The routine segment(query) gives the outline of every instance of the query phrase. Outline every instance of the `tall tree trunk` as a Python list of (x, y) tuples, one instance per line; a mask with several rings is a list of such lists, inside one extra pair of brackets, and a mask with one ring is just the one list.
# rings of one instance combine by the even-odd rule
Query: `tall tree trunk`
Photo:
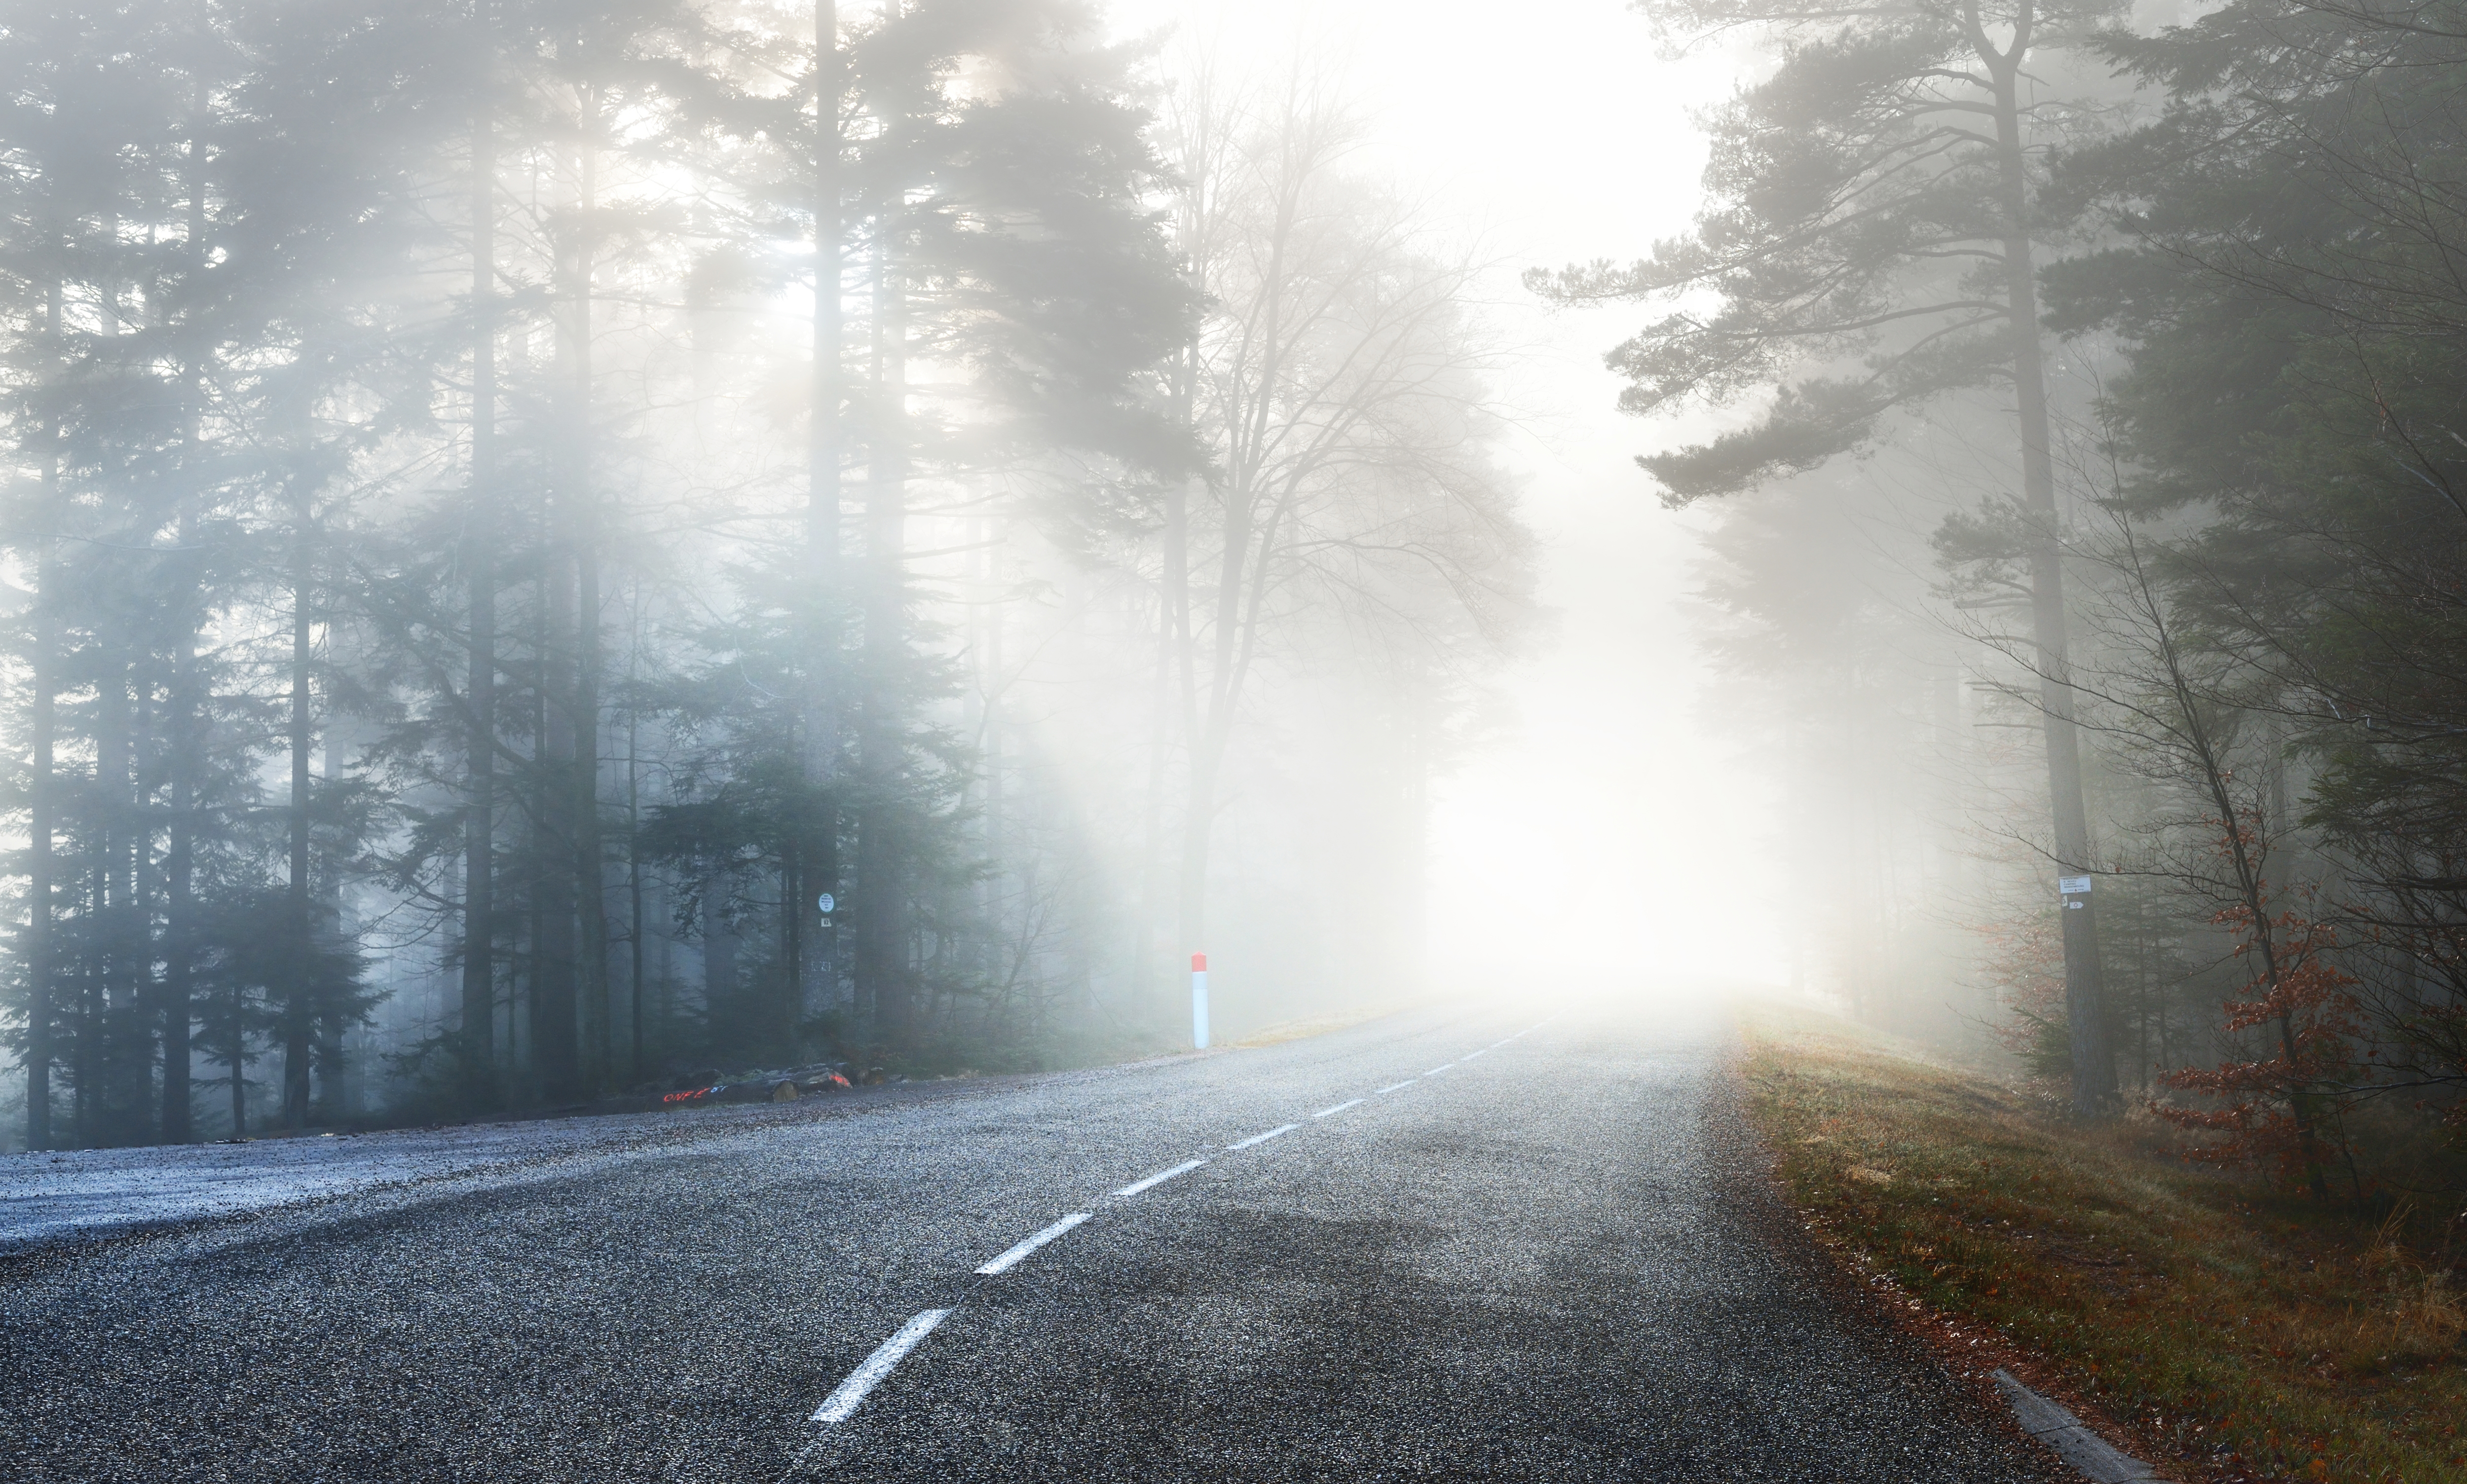
[[(171, 799), (167, 856), (167, 911), (160, 1033), (162, 1057), (160, 1138), (169, 1145), (192, 1140), (192, 1032), (193, 948), (193, 836), (197, 762), (202, 739), (196, 682), (195, 635), (200, 622), (197, 564), (190, 551), (196, 540), (202, 466), (199, 434), (206, 387), (199, 336), (206, 219), (201, 141), (192, 127), (184, 157), (188, 208), (184, 253), (190, 301), (187, 324), (183, 326), (181, 492), (174, 557), (182, 601), (173, 618), (177, 629), (166, 731)], [(193, 101), (194, 117), (201, 120), (207, 101), (201, 84)]]
[[(55, 768), (57, 675), (60, 580), (53, 566), (51, 536), (38, 536), (34, 549), (34, 651), (30, 659), (31, 775), (29, 780), (29, 926), (25, 953), (28, 988), (27, 1091), (27, 1148), (41, 1151), (54, 1146), (51, 1074), (57, 1055), (55, 1030), (54, 840), (58, 798)], [(43, 432), (41, 486), (45, 524), (60, 518), (57, 421), (47, 417)], [(44, 328), (50, 364), (56, 369), (62, 289), (55, 268), (44, 293)]]
[[(1190, 703), (1188, 779), (1183, 836), (1180, 911), (1180, 936), (1186, 953), (1205, 953), (1208, 871), (1222, 764), (1230, 745), (1241, 686), (1241, 659), (1247, 648), (1244, 625), (1257, 621), (1256, 604), (1246, 617), (1242, 591), (1258, 573), (1251, 572), (1254, 493), (1245, 480), (1237, 456), (1224, 496), (1225, 515), (1205, 705), (1194, 695)], [(1185, 645), (1188, 663), (1195, 674), (1199, 667), (1196, 634)], [(1256, 565), (1265, 566), (1269, 533), (1263, 533)]]
[(981, 917), (989, 926), (984, 944), (968, 970), (985, 983), (1000, 982), (1003, 976), (998, 966), (1001, 912), (1010, 873), (1007, 836), (1007, 811), (1003, 673), (1006, 609), (1001, 597), (1001, 528), (998, 518), (986, 521), (977, 538), (983, 542), (986, 582), (979, 605), (980, 636), (975, 646), (984, 681), (979, 689), (985, 698), (980, 729), (979, 766), (984, 780), (983, 855), (988, 866), (982, 887)]
[(1256, 531), (1257, 551), (1254, 561), (1255, 521), (1264, 495), (1257, 483), (1282, 362), (1283, 287), (1280, 265), (1294, 208), (1289, 191), (1280, 197), (1268, 273), (1271, 287), (1258, 341), (1263, 347), (1247, 407), (1238, 400), (1229, 410), (1229, 451), (1222, 479), (1222, 544), (1211, 634), (1213, 648), (1203, 708), (1198, 683), (1198, 636), (1189, 631), (1186, 641), (1188, 734), (1191, 755), (1183, 843), (1181, 924), (1184, 948), (1194, 955), (1205, 951), (1207, 877), (1221, 765), (1230, 744), (1253, 637), (1244, 626), (1257, 623), (1261, 607), (1255, 597), (1246, 616), (1243, 590), (1265, 579), (1275, 533), (1274, 516)]
[[(337, 1005), (323, 999), (322, 995), (311, 1020), (311, 1063), (316, 1074), (316, 1086), (329, 1116), (347, 1111), (343, 1102), (348, 1068), (345, 1056), (346, 1017)], [(344, 882), (336, 856), (329, 850), (317, 866), (313, 889), (317, 910), (314, 924), (321, 952), (339, 955), (351, 939), (351, 928), (345, 917)], [(348, 767), (346, 733), (329, 719), (322, 733), (323, 777), (329, 780), (342, 778)], [(339, 663), (331, 652), (342, 641), (341, 626), (328, 621), (328, 664)]]
[[(26, 1144), (31, 1151), (53, 1147), (51, 1071), (56, 1058), (54, 985), (55, 965), (53, 879), (57, 782), (55, 770), (56, 678), (57, 579), (51, 570), (49, 541), (43, 541), (36, 557), (34, 649), (32, 663), (29, 726), (32, 732), (32, 764), (29, 792), (29, 926), (25, 954), (28, 998)], [(54, 470), (46, 465), (47, 493), (54, 481)], [(47, 509), (57, 507), (47, 498)]]
[[(645, 1038), (645, 994), (646, 919), (641, 840), (639, 706), (629, 700), (626, 714), (626, 878), (629, 918), (630, 1059), (631, 1082), (639, 1084), (648, 1076)], [(641, 641), (641, 593), (639, 576), (634, 583), (629, 607), (628, 681), (638, 683)]]
[(577, 999), (588, 1032), (582, 1074), (585, 1090), (604, 1089), (615, 1068), (613, 1035), (614, 1007), (609, 963), (604, 835), (600, 812), (601, 619), (602, 606), (596, 536), (586, 529), (577, 546), (577, 646), (574, 703), (576, 753), (573, 774), (574, 867), (577, 944)]
[(310, 1071), (315, 994), (311, 968), (316, 951), (310, 868), (311, 764), (313, 741), (313, 589), (314, 575), (313, 494), (306, 469), (296, 475), (293, 543), (291, 663), (289, 706), (289, 851), (286, 905), (293, 958), (289, 984), (281, 1012), (283, 1048), (282, 1118), (293, 1130), (306, 1127), (311, 1086)]
[(116, 1072), (120, 1071), (119, 1015), (134, 988), (133, 899), (131, 839), (135, 831), (133, 747), (128, 655), (115, 643), (105, 650), (103, 674), (98, 685), (96, 737), (97, 787), (92, 827), (95, 845), (93, 926), (96, 937), (79, 1020), (76, 1052), (76, 1124), (78, 1144), (88, 1148), (110, 1139), (117, 1126)]
[[(579, 920), (598, 884), (584, 881), (585, 799), (595, 798), (596, 717), (583, 708), (591, 692), (583, 653), (594, 616), (583, 614), (579, 587), (596, 588), (596, 572), (585, 577), (590, 528), (590, 187), (585, 175), (591, 147), (586, 139), (578, 146), (575, 201), (580, 217), (556, 248), (555, 437), (553, 506), (544, 551), (542, 807), (532, 1001), (532, 1059), (542, 1095), (553, 1102), (572, 1099), (584, 1091), (583, 1015), (594, 1007)], [(577, 114), (577, 134), (590, 128), (587, 98)]]
[(592, 467), (594, 280), (596, 264), (596, 90), (587, 89), (578, 180), (582, 220), (573, 271), (572, 350), (566, 509), (577, 581), (575, 680), (572, 703), (575, 748), (572, 812), (577, 945), (577, 1004), (588, 1029), (581, 1078), (586, 1089), (603, 1088), (614, 1068), (613, 1011), (608, 966), (604, 847), (600, 811), (600, 706), (603, 617), (600, 568), (600, 512)]
[(703, 954), (705, 1009), (732, 1003), (737, 991), (736, 958), (737, 939), (734, 924), (727, 919), (726, 911), (732, 883), (724, 870), (713, 868), (704, 882)]
[(577, 751), (570, 706), (573, 694), (570, 624), (575, 612), (573, 571), (562, 544), (551, 543), (544, 551), (540, 719), (533, 860), (534, 882), (532, 968), (530, 999), (531, 1060), (540, 1097), (555, 1103), (578, 1093), (578, 1038), (577, 996), (574, 799), (573, 772)]
[[(170, 758), (170, 814), (166, 863), (167, 910), (160, 1030), (162, 1065), (159, 1137), (166, 1144), (187, 1143), (192, 1138), (192, 1041), (194, 935), (193, 856), (196, 764), (202, 731), (198, 714), (194, 633), (185, 613), (174, 657), (167, 732)], [(196, 535), (192, 497), (186, 497), (178, 530), (183, 561)]]
[[(1191, 620), (1189, 556), (1189, 491), (1194, 480), (1176, 480), (1167, 485), (1162, 536), (1159, 654), (1150, 776), (1147, 854), (1150, 886), (1143, 933), (1141, 979), (1144, 981), (1155, 956), (1146, 938), (1162, 928), (1160, 897), (1167, 870), (1164, 861), (1165, 790), (1168, 719), (1178, 680), (1187, 764), (1195, 770), (1199, 744), (1198, 668)], [(1176, 940), (1182, 953), (1200, 953), (1204, 924), (1205, 840), (1198, 862), (1191, 860), (1190, 815), (1187, 797), (1182, 858), (1176, 875)], [(1196, 442), (1197, 392), (1200, 348), (1196, 328), (1178, 358), (1173, 393), (1177, 418)], [(1195, 292), (1206, 293), (1197, 206), (1187, 202), (1182, 224), (1185, 252)], [(1181, 1023), (1175, 956), (1167, 955), (1160, 1025), (1171, 1028)], [(1186, 778), (1188, 795), (1196, 796), (1196, 783)]]
[[(2057, 869), (2063, 875), (2087, 874), (2092, 864), (2074, 693), (2070, 677), (2064, 577), (2042, 346), (2035, 302), (2035, 256), (2029, 231), (2028, 191), (2019, 97), (2021, 65), (2030, 39), (2030, 15), (2025, 9), (2009, 50), (1980, 47), (1995, 85), (2002, 204), (2006, 225), (2003, 245), (2013, 377), (2020, 421), (2025, 506), (2037, 532), (2029, 556), (2033, 641), (2039, 657), (2042, 711)], [(2073, 1113), (2081, 1118), (2098, 1117), (2113, 1108), (2117, 1089), (2102, 1004), (2094, 904), (2089, 893), (2067, 899), (2062, 919)]]
[[(841, 625), (840, 524), (843, 421), (842, 187), (841, 101), (845, 78), (837, 42), (836, 0), (816, 0), (814, 14), (815, 128), (812, 176), (814, 252), (807, 456), (808, 483), (802, 588), (807, 613), (803, 660), (802, 776), (811, 802), (805, 837), (798, 850), (803, 880), (786, 883), (787, 911), (801, 918), (806, 903), (839, 891), (839, 814), (831, 792), (839, 777), (839, 719), (836, 694)], [(825, 1001), (834, 998), (839, 974), (828, 913), (822, 920), (810, 965), (801, 937), (789, 978), (789, 992), (802, 1002), (809, 984)]]
[(493, 129), (494, 39), (487, 0), (475, 0), (475, 20), (481, 52), (471, 143), (472, 369), (471, 443), (463, 563), (468, 586), (469, 656), (465, 691), (467, 708), (463, 945), (460, 1023), (465, 1074), (483, 1098), (493, 1094), (495, 1059), (494, 853), (497, 551), (495, 527), (496, 295), (494, 280), (494, 149)]
[(1437, 731), (1440, 708), (1428, 668), (1418, 660), (1408, 663), (1399, 707), (1400, 753), (1396, 768), (1400, 839), (1393, 862), (1397, 907), (1392, 930), (1397, 936), (1386, 960), (1401, 978), (1391, 981), (1388, 993), (1417, 994), (1426, 986), (1427, 966), (1423, 946), (1428, 942), (1428, 886), (1430, 786), (1433, 770), (1433, 738)]
[(155, 1007), (153, 895), (150, 864), (154, 823), (147, 745), (155, 738), (151, 688), (145, 677), (144, 649), (132, 649), (129, 672), (127, 723), (123, 735), (124, 764), (119, 773), (125, 825), (114, 847), (116, 949), (104, 1026), (103, 1064), (106, 1119), (102, 1141), (113, 1144), (142, 1142), (153, 1124), (153, 1027), (147, 1016)]
[(864, 659), (867, 692), (859, 738), (867, 790), (859, 820), (855, 966), (861, 999), (871, 1007), (873, 1035), (903, 1049), (913, 1038), (905, 904), (906, 861), (897, 831), (895, 800), (902, 771), (905, 634), (904, 547), (905, 485), (908, 470), (905, 366), (905, 287), (900, 275), (900, 214), (896, 200), (887, 200), (878, 222), (874, 270), (870, 465), (867, 483)]
[[(120, 953), (115, 855), (122, 830), (118, 801), (126, 776), (128, 658), (123, 646), (124, 635), (107, 610), (93, 620), (100, 666), (95, 685), (94, 783), (89, 809), (90, 878), (86, 945), (73, 1047), (73, 1136), (79, 1147), (94, 1146), (102, 1118), (100, 1079), (106, 1067), (104, 1029)], [(122, 329), (118, 308), (123, 283), (107, 267), (101, 288), (102, 318), (107, 333)], [(119, 227), (117, 213), (103, 214), (102, 232), (116, 238)], [(87, 579), (111, 569), (97, 561), (88, 565)]]
[(228, 1083), (227, 1088), (232, 1138), (246, 1137), (248, 1125), (247, 1112), (246, 1051), (247, 1027), (246, 998), (243, 988), (236, 985), (231, 988), (227, 1002)]
[[(1175, 661), (1179, 649), (1169, 596), (1161, 589), (1157, 616), (1158, 629), (1149, 722), (1149, 754), (1143, 800), (1141, 905), (1131, 946), (1130, 983), (1134, 1015), (1143, 1022), (1153, 1018), (1159, 1025), (1171, 1023), (1157, 984), (1165, 910), (1164, 903), (1170, 868), (1166, 860), (1166, 793)], [(1165, 558), (1165, 578), (1169, 583), (1177, 558), (1169, 541)]]

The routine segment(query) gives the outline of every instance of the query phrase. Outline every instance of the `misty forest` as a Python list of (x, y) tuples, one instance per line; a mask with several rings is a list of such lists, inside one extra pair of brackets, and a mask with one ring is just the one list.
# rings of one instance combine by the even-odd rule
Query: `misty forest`
[[(1639, 0), (1629, 23), (1724, 79), (1693, 124), (1702, 188), (1675, 236), (1499, 246), (1387, 168), (1333, 48), (1257, 66), (1066, 0), (149, 1), (12, 8), (0, 25), (0, 325), (5, 325), (6, 1111), (11, 1148), (136, 1145), (561, 1109), (808, 1063), (919, 1078), (1090, 1065), (1188, 1047), (1190, 956), (1241, 965), (1236, 1028), (1458, 989), (1424, 951), (1431, 829), (1450, 775), (1515, 727), (1505, 677), (1561, 640), (1518, 449), (1559, 410), (1510, 405), (1522, 315), (1580, 327), (1639, 457), (1618, 489), (1692, 544), (1686, 603), (1711, 677), (1657, 724), (1705, 729), (1769, 788), (1734, 810), (1775, 864), (1739, 967), (1885, 1029), (1993, 1059), (2083, 1119), (2138, 1109), (2322, 1198), (2418, 1176), (2467, 1110), (2467, 12), (2456, 0), (1952, 0), (1798, 9), (1767, 0)], [(1600, 931), (1642, 946), (1695, 930), (1639, 910)], [(1586, 138), (1608, 192), (1630, 146)], [(1581, 738), (1617, 766), (1631, 735)]]
[[(1088, 11), (1040, 0), (939, 0), (874, 11), (680, 5), (305, 6), (287, 3), (12, 11), (6, 45), (11, 909), (11, 1023), (32, 1147), (181, 1139), (468, 1108), (566, 1105), (685, 1073), (849, 1057), (923, 1070), (1020, 1068), (1168, 1040), (1167, 973), (1210, 927), (1291, 980), (1384, 993), (1412, 923), (1423, 785), (1528, 607), (1528, 541), (1487, 451), (1483, 340), (1463, 259), (1345, 162), (1353, 120), (1308, 79), (1160, 85), (1146, 52), (1102, 41)], [(1231, 852), (1279, 863), (1275, 882), (1245, 893), (1217, 864)]]
[(1774, 42), (1769, 68), (1707, 116), (1706, 202), (1691, 230), (1643, 256), (1527, 276), (1550, 300), (1649, 304), (1641, 328), (1609, 354), (1630, 413), (1709, 404), (1731, 415), (1638, 459), (1667, 506), (1714, 508), (1701, 596), (1734, 731), (1779, 778), (1795, 975), (1873, 1023), (1945, 1044), (1988, 1040), (2084, 1118), (2130, 1106), (2187, 1130), (2195, 1154), (2267, 1167), (2323, 1197), (2456, 1184), (2424, 1161), (2467, 1113), (2467, 698), (2456, 679), (2467, 655), (2467, 380), (2457, 369), (2467, 245), (2467, 12), (2452, 5), (2261, 0), (2179, 13), (2172, 5), (1882, 8), (1854, 14), (1675, 0), (1640, 6), (1670, 40), (1749, 27)]

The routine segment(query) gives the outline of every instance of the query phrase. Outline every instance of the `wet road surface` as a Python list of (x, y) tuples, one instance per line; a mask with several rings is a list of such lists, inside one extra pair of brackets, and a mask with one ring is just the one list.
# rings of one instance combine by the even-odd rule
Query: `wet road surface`
[(1235, 1480), (1489, 1479), (2015, 1481), (2055, 1478), (2008, 1426), (1895, 1339), (1846, 1311), (1769, 1234), (1777, 1225), (1728, 1102), (1715, 1029), (1627, 1023), (1597, 1012), (1422, 1011), (1285, 1046), (1035, 1079), (740, 1127), (162, 1234), (0, 1258), (0, 1473), (25, 1480)]

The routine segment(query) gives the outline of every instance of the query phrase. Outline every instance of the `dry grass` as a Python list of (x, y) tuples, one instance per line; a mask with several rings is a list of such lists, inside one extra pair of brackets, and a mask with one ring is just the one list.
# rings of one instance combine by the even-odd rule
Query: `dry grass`
[(1398, 1001), (1359, 1007), (1329, 1015), (1275, 1023), (1242, 1039), (1229, 1044), (1234, 1047), (1257, 1048), (1333, 1032), (1396, 1013), (1418, 1002)]
[(2378, 1226), (2184, 1163), (2173, 1152), (2172, 1132), (2142, 1118), (2094, 1132), (2070, 1127), (2012, 1087), (1924, 1060), (1914, 1049), (1807, 1012), (1752, 1005), (1743, 1014), (1750, 1111), (1774, 1149), (1786, 1189), (1822, 1236), (1860, 1254), (1936, 1310), (1991, 1326), (2129, 1430), (2164, 1473), (2212, 1480), (2467, 1481), (2467, 1323), (2454, 1268), (2467, 1258), (2449, 1243), (2457, 1226), (2399, 1208)]

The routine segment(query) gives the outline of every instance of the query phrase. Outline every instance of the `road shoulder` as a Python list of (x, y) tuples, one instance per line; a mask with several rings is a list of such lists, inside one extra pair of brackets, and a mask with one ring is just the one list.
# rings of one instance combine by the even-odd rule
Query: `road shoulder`
[(2186, 1483), (2289, 1477), (2428, 1479), (2461, 1476), (2455, 1419), (2467, 1413), (2458, 1311), (2422, 1302), (2442, 1281), (2392, 1245), (2378, 1253), (2337, 1245), (2339, 1229), (2323, 1212), (2279, 1209), (2262, 1186), (2186, 1164), (2148, 1119), (2081, 1131), (2021, 1090), (1809, 1010), (1742, 1005), (1735, 1085), (1802, 1234), (1867, 1301), (1992, 1400), (1998, 1368), (2067, 1406), (2106, 1442)]

